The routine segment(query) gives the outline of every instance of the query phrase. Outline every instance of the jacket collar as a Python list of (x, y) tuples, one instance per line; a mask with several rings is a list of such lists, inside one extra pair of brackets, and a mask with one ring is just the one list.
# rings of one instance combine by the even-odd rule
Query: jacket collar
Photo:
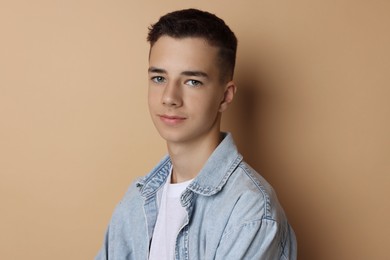
[(231, 133), (224, 133), (225, 137), (224, 138), (211, 155), (198, 175), (190, 184), (187, 188), (201, 195), (209, 196), (215, 194), (221, 190), (227, 181), (231, 174), (237, 167), (242, 160), (242, 156), (238, 152), (233, 140)]
[[(239, 154), (231, 134), (229, 133), (224, 133), (224, 138), (211, 155), (195, 179), (189, 184), (188, 189), (198, 194), (206, 196), (210, 196), (220, 191), (223, 187), (232, 173), (237, 167), (242, 160), (242, 155)], [(145, 197), (149, 197), (155, 194), (160, 187), (164, 184), (169, 174), (170, 168), (172, 164), (169, 156), (165, 156), (161, 162), (147, 175), (135, 184), (140, 188), (141, 194)]]

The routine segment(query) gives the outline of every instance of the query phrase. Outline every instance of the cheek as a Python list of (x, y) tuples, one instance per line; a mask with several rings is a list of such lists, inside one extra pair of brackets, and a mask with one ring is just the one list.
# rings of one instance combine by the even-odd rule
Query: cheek
[(217, 113), (218, 113), (222, 100), (223, 100), (222, 95), (220, 92), (214, 92), (209, 95), (205, 101), (207, 108), (210, 112)]
[(193, 105), (199, 113), (198, 114), (208, 118), (211, 119), (217, 115), (219, 111), (220, 103), (218, 99), (214, 98), (206, 97), (204, 97), (199, 99), (193, 100)]
[(157, 105), (158, 105), (159, 99), (159, 95), (155, 92), (157, 91), (150, 91), (149, 89), (148, 94), (148, 102), (149, 108), (151, 108)]

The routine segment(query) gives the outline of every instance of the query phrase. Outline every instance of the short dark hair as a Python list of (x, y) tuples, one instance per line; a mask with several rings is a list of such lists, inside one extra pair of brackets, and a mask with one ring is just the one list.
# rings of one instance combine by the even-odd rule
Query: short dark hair
[(172, 12), (160, 17), (159, 21), (148, 28), (149, 30), (147, 40), (152, 47), (157, 40), (162, 36), (169, 36), (175, 38), (197, 37), (205, 39), (211, 45), (219, 48), (219, 52), (218, 56), (220, 65), (221, 79), (226, 80), (231, 80), (233, 76), (235, 64), (237, 47), (237, 38), (223, 20), (211, 13), (195, 9), (186, 9)]

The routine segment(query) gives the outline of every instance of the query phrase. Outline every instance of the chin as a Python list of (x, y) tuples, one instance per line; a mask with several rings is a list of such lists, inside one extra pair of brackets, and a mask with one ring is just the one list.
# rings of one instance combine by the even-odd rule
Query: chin
[(165, 131), (158, 131), (160, 135), (166, 142), (173, 143), (177, 143), (185, 141), (186, 139), (184, 135), (177, 133), (168, 133)]

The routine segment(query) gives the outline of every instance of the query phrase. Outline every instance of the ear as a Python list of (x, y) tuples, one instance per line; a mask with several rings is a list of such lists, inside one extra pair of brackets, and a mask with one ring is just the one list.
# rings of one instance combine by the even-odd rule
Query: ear
[(230, 81), (226, 84), (225, 89), (223, 99), (221, 103), (219, 108), (219, 112), (224, 112), (228, 107), (233, 100), (237, 88), (234, 82), (232, 81)]

